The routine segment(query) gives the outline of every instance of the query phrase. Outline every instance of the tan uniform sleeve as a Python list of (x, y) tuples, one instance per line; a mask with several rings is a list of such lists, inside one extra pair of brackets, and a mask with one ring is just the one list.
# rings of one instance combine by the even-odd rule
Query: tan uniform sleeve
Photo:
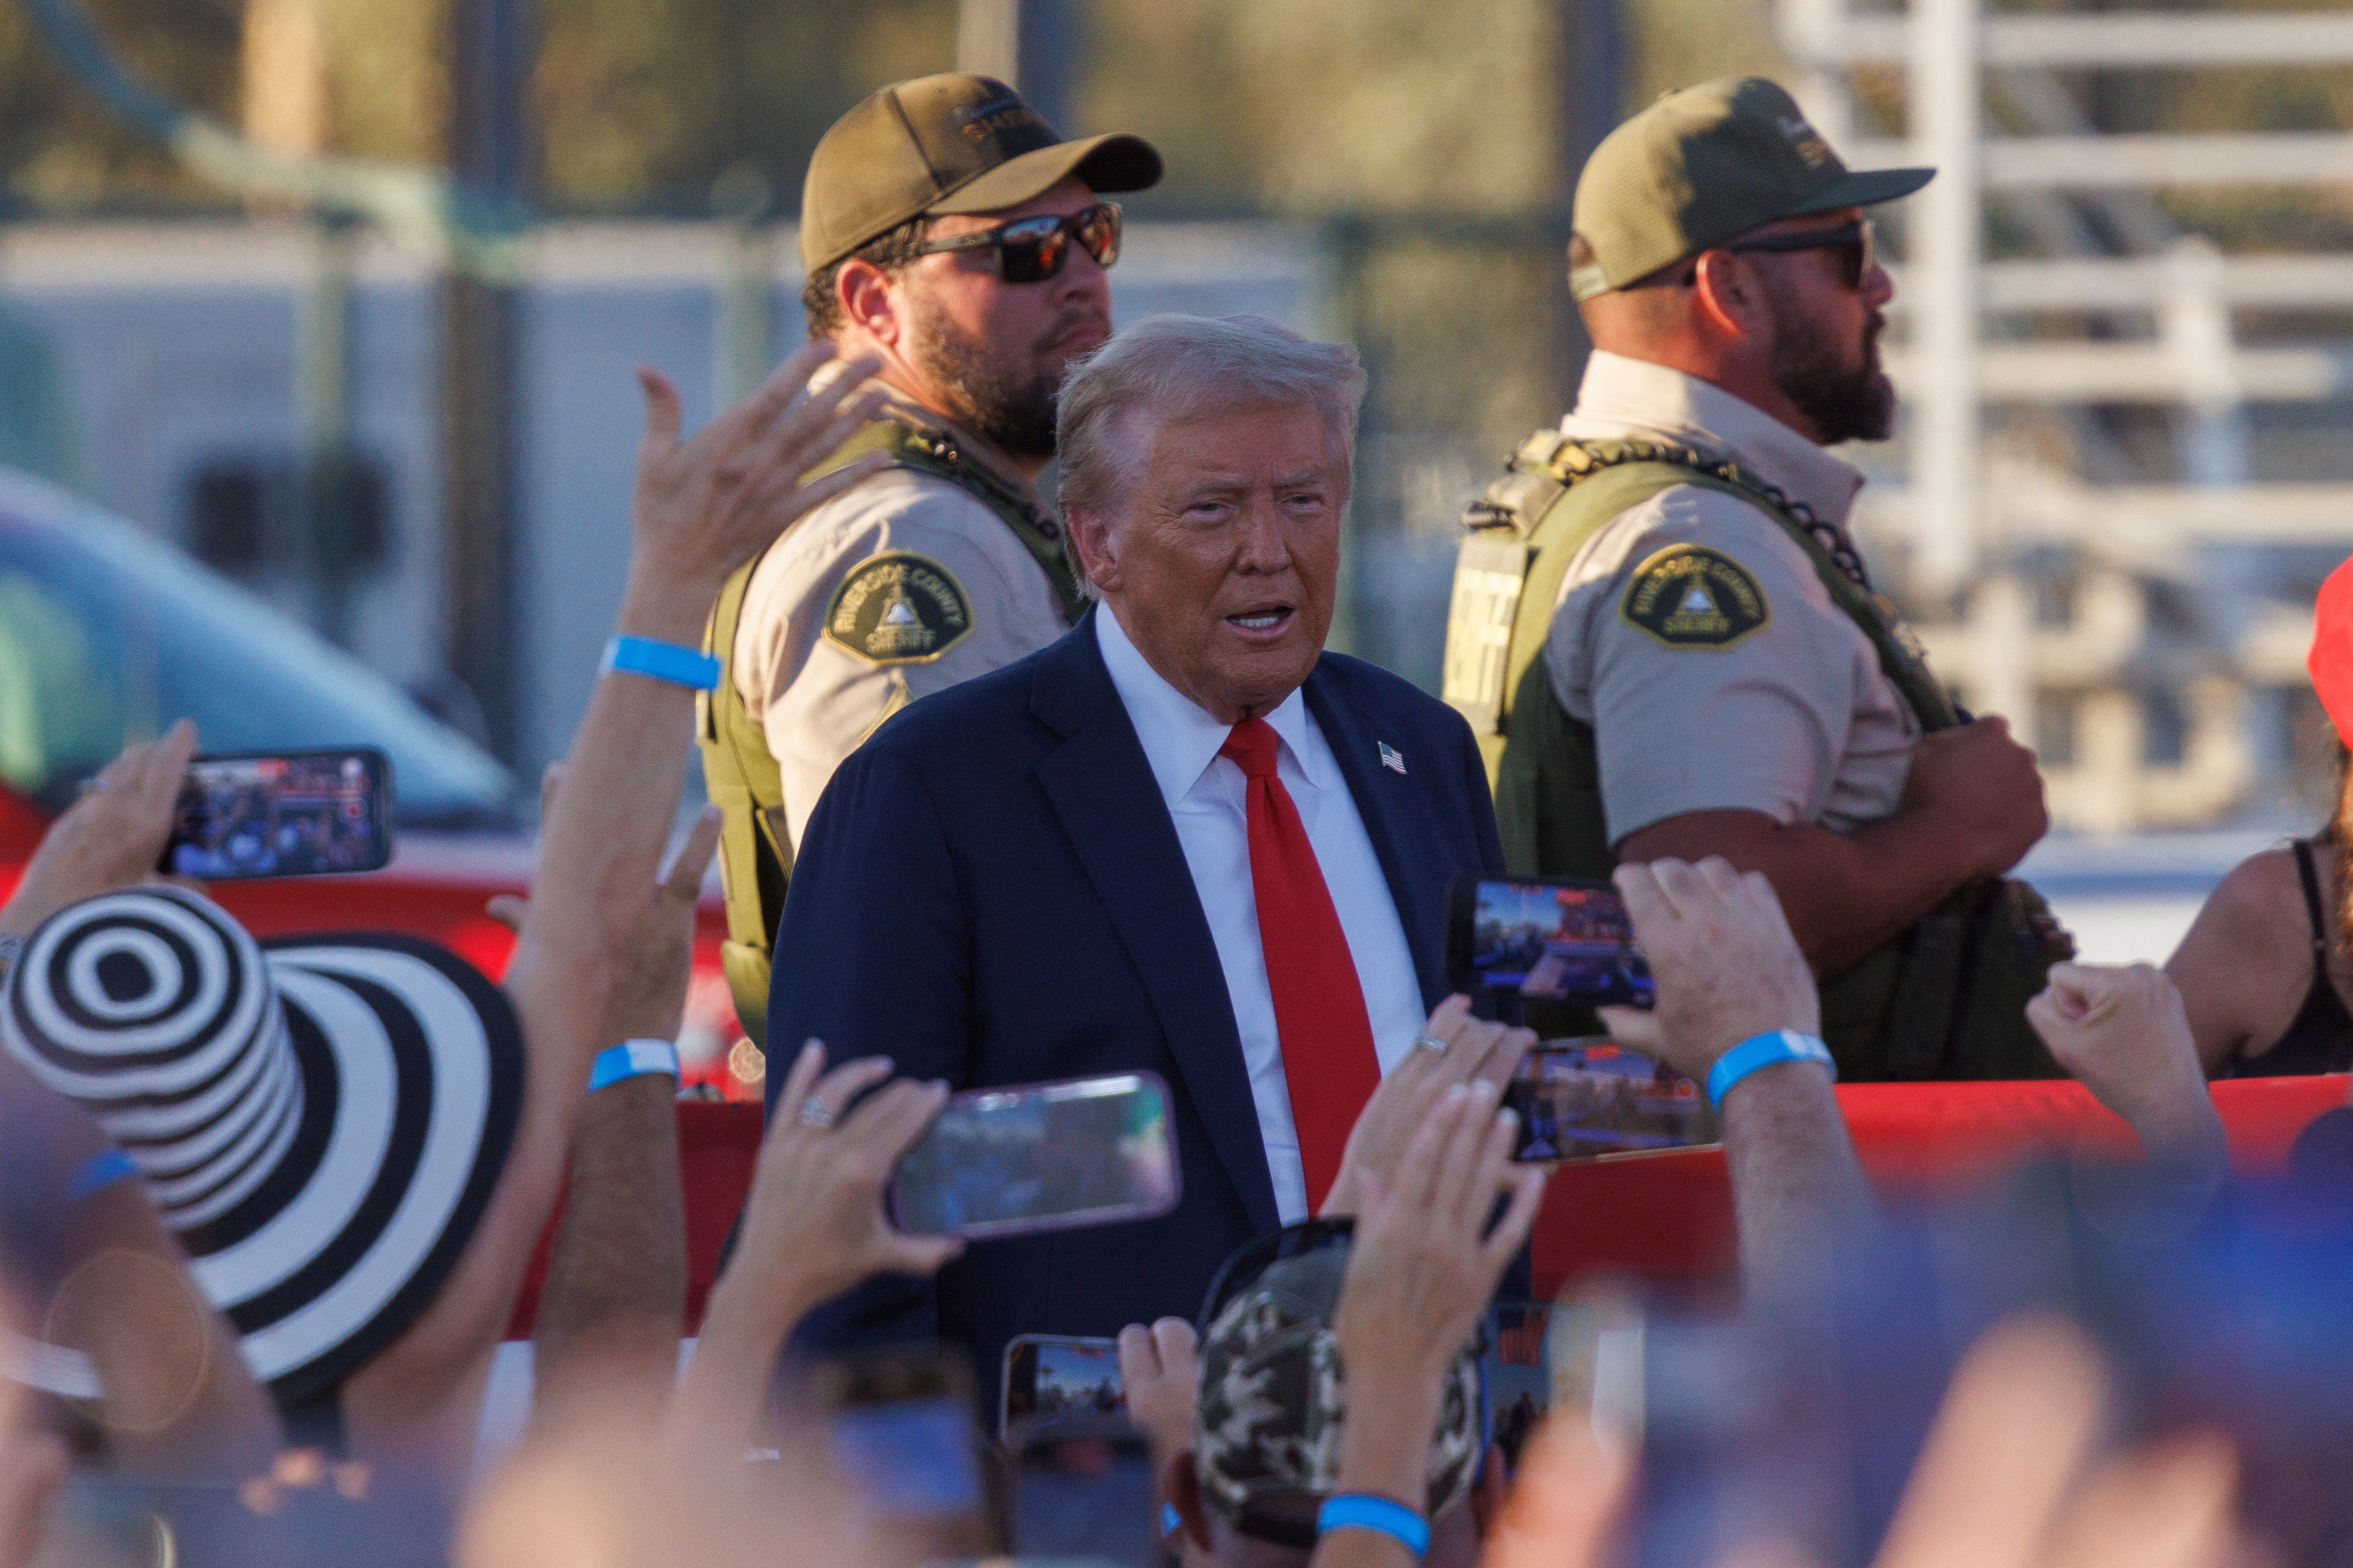
[(915, 699), (1008, 664), (1051, 643), (1066, 629), (1051, 583), (1005, 521), (964, 490), (928, 476), (893, 468), (808, 517), (763, 559), (747, 588), (736, 644), (736, 685), (779, 765), (790, 834), (795, 846), (832, 772), (888, 717)]
[(1593, 725), (1609, 842), (1679, 814), (1724, 808), (1759, 811), (1781, 824), (1818, 823), (1843, 829), (1893, 812), (1918, 732), (1862, 632), (1829, 597), (1805, 552), (1766, 514), (1719, 491), (1676, 486), (1603, 528), (1570, 564), (1545, 650), (1548, 676), (1567, 712)]

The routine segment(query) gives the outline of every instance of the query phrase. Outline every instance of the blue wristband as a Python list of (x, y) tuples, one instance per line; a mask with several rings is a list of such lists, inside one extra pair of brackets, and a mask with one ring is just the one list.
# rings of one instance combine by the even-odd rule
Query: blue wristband
[(661, 1072), (677, 1078), (681, 1069), (675, 1045), (667, 1041), (648, 1038), (628, 1040), (600, 1052), (593, 1061), (587, 1089), (592, 1092), (630, 1078)]
[(1390, 1536), (1419, 1558), (1426, 1552), (1430, 1536), (1428, 1522), (1415, 1510), (1388, 1498), (1370, 1494), (1337, 1494), (1325, 1499), (1316, 1518), (1319, 1535), (1336, 1529), (1362, 1529)]
[(1820, 1038), (1785, 1029), (1757, 1035), (1738, 1044), (1720, 1057), (1707, 1075), (1706, 1090), (1712, 1104), (1720, 1110), (1725, 1094), (1742, 1079), (1763, 1068), (1788, 1061), (1810, 1061), (1821, 1065), (1836, 1081), (1836, 1067), (1831, 1055)]
[(1161, 1507), (1159, 1517), (1162, 1539), (1166, 1541), (1176, 1535), (1182, 1526), (1181, 1515), (1173, 1503), (1164, 1502)]
[(66, 1199), (68, 1203), (77, 1202), (137, 1173), (129, 1155), (118, 1149), (108, 1149), (79, 1161), (68, 1174)]
[(699, 650), (658, 640), (617, 635), (607, 642), (599, 672), (624, 671), (702, 691), (714, 689), (720, 681), (720, 660)]

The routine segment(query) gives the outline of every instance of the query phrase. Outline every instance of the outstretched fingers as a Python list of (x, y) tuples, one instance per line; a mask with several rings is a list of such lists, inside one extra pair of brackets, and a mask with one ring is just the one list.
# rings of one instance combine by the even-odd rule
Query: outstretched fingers
[(1549, 1173), (1542, 1166), (1524, 1165), (1504, 1177), (1512, 1196), (1506, 1209), (1482, 1242), (1482, 1264), (1497, 1279), (1528, 1239), (1538, 1213)]
[(648, 456), (669, 450), (678, 444), (682, 425), (682, 401), (676, 387), (664, 374), (649, 366), (640, 366), (636, 374), (646, 402), (646, 426), (641, 444), (641, 454)]
[(821, 1041), (811, 1038), (807, 1040), (795, 1060), (779, 1095), (770, 1121), (769, 1134), (773, 1139), (780, 1131), (798, 1126), (800, 1114), (819, 1075), (824, 1071), (826, 1050)]

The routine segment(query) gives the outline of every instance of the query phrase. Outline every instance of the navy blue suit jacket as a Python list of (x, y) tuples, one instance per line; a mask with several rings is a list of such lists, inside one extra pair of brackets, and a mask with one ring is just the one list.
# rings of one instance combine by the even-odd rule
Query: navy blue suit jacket
[[(833, 1060), (887, 1054), (901, 1073), (967, 1089), (1147, 1068), (1167, 1081), (1184, 1190), (1178, 1208), (1158, 1220), (976, 1243), (932, 1281), (877, 1280), (837, 1302), (807, 1327), (803, 1348), (819, 1352), (934, 1335), (969, 1349), (985, 1388), (995, 1387), (1003, 1343), (1015, 1334), (1114, 1335), (1125, 1323), (1198, 1313), (1212, 1271), (1235, 1247), (1280, 1223), (1240, 1047), (1218, 953), (1170, 816), (1099, 646), (1091, 613), (1062, 640), (1012, 666), (922, 699), (890, 721), (832, 776), (806, 831), (778, 931), (769, 1016), (770, 1094), (805, 1038), (823, 1039)], [(1327, 652), (1305, 682), (1304, 698), (1344, 774), (1395, 898), (1427, 1006), (1444, 999), (1447, 890), (1462, 872), (1504, 873), (1484, 768), (1469, 728), (1456, 712), (1377, 666)], [(1381, 765), (1384, 742), (1404, 759), (1404, 774)]]

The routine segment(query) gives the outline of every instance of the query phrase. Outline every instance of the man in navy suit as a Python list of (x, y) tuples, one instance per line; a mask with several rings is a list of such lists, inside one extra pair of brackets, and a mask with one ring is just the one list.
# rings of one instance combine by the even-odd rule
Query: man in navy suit
[[(1113, 1335), (1125, 1324), (1196, 1312), (1214, 1268), (1240, 1243), (1320, 1207), (1350, 1128), (1385, 1068), (1461, 1026), (1459, 1008), (1430, 1017), (1446, 995), (1444, 914), (1449, 884), (1461, 873), (1504, 871), (1484, 772), (1469, 728), (1451, 710), (1377, 667), (1326, 651), (1363, 374), (1349, 345), (1311, 342), (1265, 320), (1156, 317), (1136, 323), (1071, 374), (1060, 399), (1060, 498), (1092, 606), (1074, 630), (1035, 656), (912, 704), (841, 765), (811, 816), (780, 925), (769, 1017), (772, 1061), (821, 1038), (835, 1058), (883, 1054), (903, 1073), (967, 1089), (1145, 1068), (1166, 1080), (1184, 1187), (1180, 1206), (1159, 1220), (977, 1243), (934, 1280), (881, 1279), (841, 1300), (808, 1336), (823, 1348), (936, 1335), (968, 1348), (989, 1383), (1012, 1334)], [(803, 1113), (822, 1124), (843, 1108), (818, 1105)]]

